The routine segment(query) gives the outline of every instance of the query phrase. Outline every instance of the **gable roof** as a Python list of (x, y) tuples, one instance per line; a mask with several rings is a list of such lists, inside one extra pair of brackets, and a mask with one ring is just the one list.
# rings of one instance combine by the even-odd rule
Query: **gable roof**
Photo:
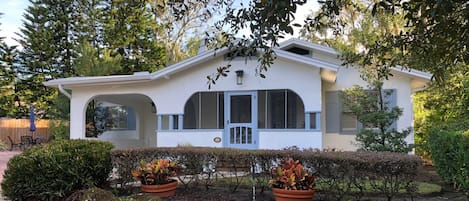
[[(152, 73), (144, 72), (137, 72), (131, 75), (94, 76), (84, 77), (74, 77), (55, 79), (42, 83), (46, 86), (58, 87), (59, 85), (67, 88), (76, 85), (93, 85), (97, 84), (102, 85), (119, 83), (120, 84), (147, 82), (160, 79), (166, 79), (177, 73), (191, 68), (199, 64), (219, 57), (229, 52), (229, 49), (225, 47), (217, 50), (210, 50), (204, 51), (195, 56), (164, 68)], [(341, 66), (335, 63), (313, 57), (309, 57), (297, 54), (287, 51), (288, 48), (295, 47), (303, 48), (312, 51), (319, 51), (334, 56), (339, 56), (338, 52), (332, 48), (297, 39), (293, 38), (281, 43), (278, 48), (273, 48), (278, 58), (284, 59), (294, 63), (307, 65), (321, 69), (326, 74), (335, 74)], [(431, 74), (426, 73), (414, 70), (409, 71), (395, 68), (395, 70), (411, 76), (418, 77), (422, 79), (431, 79)]]
[(338, 52), (334, 49), (330, 47), (325, 46), (313, 43), (303, 40), (295, 38), (291, 38), (279, 44), (279, 49), (286, 50), (292, 47), (298, 47), (309, 50), (314, 50), (330, 54), (334, 56), (339, 56), (339, 52)]

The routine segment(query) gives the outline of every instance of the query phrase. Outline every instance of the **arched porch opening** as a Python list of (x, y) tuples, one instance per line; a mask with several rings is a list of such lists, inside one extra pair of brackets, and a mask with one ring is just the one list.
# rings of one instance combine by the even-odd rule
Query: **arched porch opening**
[(118, 148), (147, 147), (156, 146), (156, 133), (157, 123), (156, 108), (155, 104), (150, 97), (140, 94), (109, 94), (107, 95), (98, 95), (91, 98), (85, 108), (85, 122), (84, 126), (85, 134), (85, 138), (94, 138), (111, 142)]

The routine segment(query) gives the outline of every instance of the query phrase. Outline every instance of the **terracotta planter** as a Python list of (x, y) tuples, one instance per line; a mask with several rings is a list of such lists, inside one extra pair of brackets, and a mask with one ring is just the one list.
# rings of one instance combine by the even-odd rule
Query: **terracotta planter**
[(141, 186), (140, 187), (142, 192), (152, 193), (153, 194), (159, 197), (166, 197), (173, 196), (175, 193), (178, 183), (175, 179), (173, 182), (167, 184), (157, 185), (147, 185), (141, 184)]
[(275, 197), (275, 200), (278, 201), (311, 201), (315, 192), (314, 190), (287, 190), (276, 188), (272, 188), (272, 191)]

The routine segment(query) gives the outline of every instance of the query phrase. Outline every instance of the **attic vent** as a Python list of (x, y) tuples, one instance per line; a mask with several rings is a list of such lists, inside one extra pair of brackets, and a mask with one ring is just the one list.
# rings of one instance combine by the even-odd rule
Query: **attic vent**
[(257, 57), (258, 54), (257, 51), (253, 50), (255, 51), (243, 51), (239, 52), (233, 51), (230, 52), (225, 54), (225, 60), (227, 60), (239, 58), (246, 58)]
[(301, 55), (310, 55), (310, 51), (306, 49), (295, 47), (293, 47), (286, 50), (286, 51)]

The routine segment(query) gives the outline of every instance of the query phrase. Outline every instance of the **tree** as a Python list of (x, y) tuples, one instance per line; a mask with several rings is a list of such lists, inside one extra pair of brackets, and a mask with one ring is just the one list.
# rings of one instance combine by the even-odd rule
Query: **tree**
[(34, 103), (37, 115), (40, 118), (46, 117), (48, 113), (54, 110), (53, 100), (58, 96), (58, 90), (43, 86), (42, 83), (46, 80), (69, 76), (74, 74), (72, 66), (72, 62), (74, 58), (73, 43), (70, 35), (72, 28), (72, 21), (70, 13), (73, 9), (70, 1), (63, 1), (57, 2), (49, 0), (30, 0), (31, 5), (26, 10), (24, 17), (23, 26), (20, 30), (18, 42), (23, 48), (19, 55), (19, 63), (18, 72), (22, 75), (18, 84), (18, 89), (22, 99), (21, 101), (28, 105)]
[(103, 11), (105, 23), (103, 27), (104, 32), (103, 34), (105, 43), (107, 48), (115, 50), (122, 56), (122, 65), (123, 69), (121, 73), (126, 74), (139, 71), (148, 71), (153, 72), (165, 66), (165, 60), (164, 47), (161, 41), (156, 37), (155, 32), (157, 25), (153, 19), (150, 11), (148, 5), (149, 0), (139, 1), (106, 0)]
[(399, 131), (391, 126), (397, 121), (403, 110), (396, 106), (391, 106), (389, 101), (387, 101), (388, 97), (392, 95), (392, 91), (384, 90), (380, 87), (374, 87), (370, 89), (366, 89), (356, 86), (345, 90), (340, 93), (344, 103), (344, 107), (357, 117), (357, 120), (364, 126), (355, 137), (361, 150), (372, 151), (408, 152), (412, 150), (412, 147), (406, 143), (405, 138), (411, 133), (412, 129), (410, 128)]
[[(19, 114), (19, 107), (15, 107), (15, 104), (20, 104), (20, 102), (15, 103), (16, 97), (16, 84), (17, 74), (15, 64), (17, 61), (17, 51), (16, 46), (9, 46), (3, 41), (4, 37), (0, 37), (0, 98), (0, 102), (4, 104), (0, 104), (0, 117), (8, 116), (13, 117)], [(2, 13), (0, 13), (1, 18)]]
[[(273, 1), (265, 0), (260, 1), (250, 0), (249, 4), (233, 5), (232, 1), (229, 0), (225, 1), (217, 1), (214, 7), (217, 9), (224, 9), (225, 14), (223, 18), (215, 23), (215, 26), (218, 31), (216, 34), (212, 34), (212, 38), (206, 39), (208, 43), (218, 42), (223, 41), (223, 43), (216, 45), (216, 48), (227, 47), (236, 54), (241, 53), (254, 56), (257, 50), (262, 50), (263, 54), (258, 57), (259, 65), (255, 67), (255, 71), (261, 77), (265, 77), (264, 73), (273, 62), (275, 58), (275, 53), (273, 50), (278, 44), (279, 39), (283, 38), (287, 34), (293, 34), (293, 26), (300, 26), (292, 23), (297, 7), (306, 3), (306, 0)], [(226, 76), (230, 69), (230, 65), (218, 67), (215, 74), (207, 77), (209, 85), (214, 83), (221, 77)], [(238, 33), (244, 30), (245, 29), (251, 32), (248, 36), (244, 35), (240, 37), (236, 37)], [(222, 37), (222, 40), (217, 39), (219, 32)]]
[(77, 74), (81, 76), (102, 76), (115, 74), (122, 70), (121, 63), (122, 57), (118, 54), (109, 49), (105, 49), (101, 50), (101, 56), (98, 52), (97, 48), (92, 47), (88, 41), (83, 41), (79, 44), (77, 52), (79, 56), (75, 61), (74, 67)]
[(158, 25), (155, 30), (156, 37), (160, 40), (164, 42), (166, 59), (166, 65), (170, 65), (175, 63), (190, 56), (194, 56), (197, 52), (199, 46), (188, 46), (192, 42), (200, 43), (201, 38), (200, 36), (204, 31), (209, 29), (209, 24), (208, 22), (212, 16), (211, 5), (210, 1), (198, 1), (190, 0), (185, 2), (185, 6), (189, 8), (182, 13), (175, 14), (178, 10), (172, 9), (178, 7), (178, 3), (165, 3), (165, 1), (159, 0), (151, 0), (150, 5), (154, 20)]

